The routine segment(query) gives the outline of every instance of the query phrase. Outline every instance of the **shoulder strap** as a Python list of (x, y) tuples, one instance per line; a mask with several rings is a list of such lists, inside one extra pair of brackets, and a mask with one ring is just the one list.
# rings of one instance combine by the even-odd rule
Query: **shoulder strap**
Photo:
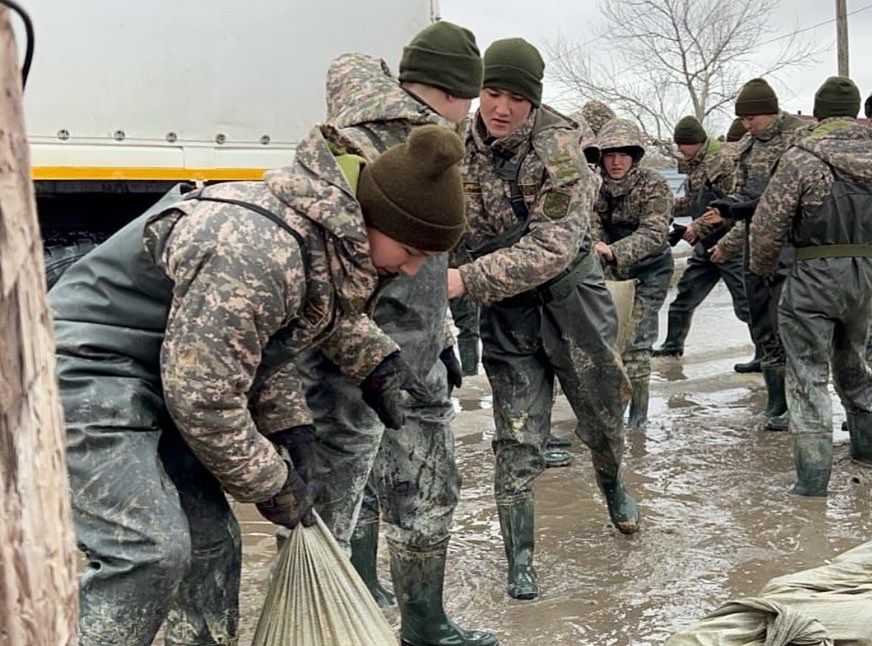
[(522, 165), (531, 147), (527, 145), (522, 154), (518, 156), (506, 157), (496, 152), (492, 152), (492, 161), (495, 173), (500, 179), (508, 182), (510, 189), (510, 204), (516, 217), (520, 221), (526, 221), (529, 216), (529, 211), (518, 181)]

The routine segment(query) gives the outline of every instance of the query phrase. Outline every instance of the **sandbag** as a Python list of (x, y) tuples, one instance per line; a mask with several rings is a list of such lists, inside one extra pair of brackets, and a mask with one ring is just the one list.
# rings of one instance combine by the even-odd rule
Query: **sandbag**
[(622, 353), (635, 334), (636, 325), (632, 317), (635, 297), (635, 280), (606, 280), (606, 285), (617, 309), (618, 323), (617, 350)]
[(316, 524), (309, 528), (297, 526), (281, 548), (253, 640), (252, 646), (383, 646), (397, 643), (397, 638), (346, 555), (338, 545), (326, 526), (316, 514)]

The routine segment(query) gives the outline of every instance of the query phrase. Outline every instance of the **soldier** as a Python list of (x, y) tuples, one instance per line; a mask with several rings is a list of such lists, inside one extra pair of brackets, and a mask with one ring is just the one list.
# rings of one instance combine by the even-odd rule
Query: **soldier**
[(78, 543), (88, 559), (80, 580), (80, 644), (149, 644), (166, 619), (166, 644), (229, 644), (237, 641), (240, 533), (224, 493), (255, 504), (266, 520), (293, 528), (312, 506), (312, 426), (293, 359), (304, 349), (320, 345), (361, 383), (364, 398), (392, 428), (402, 424), (401, 389), (420, 389), (395, 345), (366, 314), (381, 276), (416, 273), (425, 257), (451, 248), (465, 226), (458, 162), (463, 148), (454, 132), (431, 125), (366, 166), (357, 146), (330, 126), (314, 127), (300, 143), (292, 166), (267, 173), (263, 181), (219, 184), (143, 214), (67, 270), (50, 294), (55, 320), (60, 391), (67, 427), (67, 455)]
[(795, 247), (795, 260), (785, 281), (778, 310), (779, 324), (787, 357), (786, 378), (797, 479), (790, 493), (805, 496), (826, 496), (832, 465), (832, 405), (827, 383), (831, 363), (835, 387), (846, 411), (852, 458), (872, 464), (872, 373), (865, 359), (867, 334), (872, 317), (872, 130), (856, 123), (861, 101), (859, 90), (849, 78), (831, 76), (815, 94), (814, 116), (820, 121), (812, 132), (783, 154), (751, 221), (750, 270), (763, 278), (777, 269), (782, 245), (788, 237)]
[[(378, 584), (376, 558), (379, 530), (379, 506), (386, 522), (392, 578), (402, 620), (402, 643), (417, 646), (445, 643), (482, 646), (497, 644), (492, 633), (464, 630), (445, 617), (442, 594), (451, 520), (459, 497), (460, 477), (454, 458), (454, 442), (450, 424), (454, 414), (449, 395), (451, 387), (461, 384), (461, 368), (454, 353), (452, 334), (446, 330), (447, 297), (446, 286), (447, 253), (428, 257), (415, 277), (398, 277), (380, 296), (373, 319), (401, 348), (404, 357), (426, 386), (426, 393), (409, 402), (405, 426), (389, 433), (362, 400), (356, 384), (319, 351), (309, 352), (300, 363), (315, 421), (317, 472), (324, 474), (316, 508), (340, 543), (351, 548), (351, 558), (376, 598), (385, 606), (394, 599)], [(346, 54), (333, 61), (327, 73), (328, 118), (371, 159), (390, 146), (405, 140), (417, 125), (433, 123), (455, 126), (468, 116), (472, 98), (479, 95), (482, 71), (481, 57), (472, 32), (442, 20), (418, 33), (404, 50), (396, 80), (382, 60), (359, 54)]]
[[(746, 132), (745, 128), (740, 117), (736, 117), (732, 122), (726, 134), (726, 142), (732, 144), (740, 141), (745, 136)], [(727, 150), (732, 153), (736, 147), (731, 145)]]
[(666, 240), (674, 198), (666, 180), (656, 172), (638, 167), (645, 152), (644, 144), (640, 130), (628, 120), (614, 119), (604, 125), (598, 136), (603, 181), (594, 209), (591, 229), (595, 253), (617, 279), (633, 279), (637, 280), (633, 314), (635, 332), (622, 357), (632, 388), (628, 425), (630, 429), (641, 430), (647, 422), (651, 351), (658, 332), (658, 312), (665, 299), (674, 265), (671, 249)]
[(587, 124), (593, 132), (593, 134), (598, 136), (601, 129), (609, 120), (616, 118), (616, 114), (609, 106), (602, 102), (597, 100), (590, 100), (581, 108), (581, 113)]
[[(768, 184), (772, 170), (779, 157), (799, 136), (803, 123), (796, 117), (779, 111), (777, 96), (764, 79), (753, 79), (744, 85), (736, 100), (735, 110), (749, 134), (738, 144), (736, 176), (734, 191), (721, 205), (720, 210), (710, 210), (700, 218), (708, 225), (723, 224), (725, 215), (745, 220), (743, 226), (733, 226), (714, 248), (711, 255), (712, 262), (720, 263), (741, 253), (747, 242), (748, 221), (759, 198)], [(785, 244), (778, 270), (765, 280), (748, 270), (749, 253), (745, 253), (745, 283), (749, 306), (752, 337), (764, 353), (761, 366), (767, 390), (767, 404), (762, 415), (763, 427), (770, 430), (787, 430), (789, 417), (784, 389), (784, 354), (778, 333), (775, 309), (783, 280), (792, 262), (792, 248)]]
[(722, 278), (730, 293), (737, 318), (747, 325), (749, 318), (741, 262), (734, 259), (718, 264), (709, 261), (708, 250), (727, 232), (724, 225), (704, 227), (697, 220), (707, 210), (710, 202), (731, 193), (733, 189), (734, 164), (730, 156), (721, 152), (721, 145), (717, 140), (710, 138), (694, 116), (686, 116), (676, 126), (673, 139), (687, 164), (682, 196), (674, 201), (672, 218), (688, 216), (693, 220), (687, 226), (674, 228), (669, 243), (676, 244), (679, 235), (694, 248), (677, 288), (677, 295), (669, 308), (667, 336), (663, 345), (653, 351), (653, 356), (682, 356), (694, 311)]
[(590, 448), (597, 481), (605, 497), (613, 524), (624, 534), (637, 531), (640, 519), (638, 507), (625, 488), (620, 470), (623, 451), (622, 414), (629, 388), (615, 345), (617, 327), (616, 313), (586, 231), (597, 183), (581, 157), (576, 124), (541, 105), (544, 64), (537, 50), (521, 38), (495, 40), (484, 55), (484, 76), (480, 107), (465, 137), (464, 183), (469, 225), (448, 275), (449, 298), (466, 294), (482, 307), (483, 364), (493, 391), (495, 427), (495, 497), (508, 563), (508, 595), (518, 599), (534, 599), (540, 592), (533, 564), (534, 507), (532, 482), (544, 470), (542, 451), (549, 428), (555, 374), (578, 420), (576, 434)]

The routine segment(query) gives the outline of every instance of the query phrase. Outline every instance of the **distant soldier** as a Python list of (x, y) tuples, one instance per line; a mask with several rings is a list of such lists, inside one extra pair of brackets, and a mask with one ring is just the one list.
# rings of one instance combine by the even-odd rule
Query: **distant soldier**
[(581, 112), (585, 119), (588, 125), (592, 130), (594, 135), (598, 135), (603, 126), (610, 120), (616, 118), (616, 114), (609, 106), (602, 102), (597, 100), (590, 100), (582, 107)]
[(652, 345), (658, 334), (658, 313), (666, 297), (674, 266), (672, 252), (666, 238), (672, 213), (673, 197), (667, 181), (658, 173), (638, 166), (645, 153), (644, 142), (640, 131), (632, 122), (614, 118), (605, 124), (599, 134), (598, 143), (601, 153), (602, 185), (590, 223), (595, 252), (617, 279), (633, 279), (637, 281), (633, 313), (636, 333), (623, 352), (623, 360), (632, 388), (628, 425), (630, 429), (639, 430), (647, 423)]
[[(737, 117), (732, 122), (726, 134), (726, 142), (732, 144), (740, 141), (746, 134), (746, 130), (742, 122), (741, 118)], [(734, 147), (730, 147), (729, 150), (732, 151)]]
[[(736, 100), (735, 110), (749, 134), (739, 142), (734, 192), (722, 203), (719, 209), (711, 210), (700, 218), (708, 225), (721, 224), (725, 218), (745, 221), (742, 225), (733, 226), (712, 250), (711, 261), (719, 263), (738, 255), (746, 249), (749, 221), (754, 212), (757, 201), (767, 186), (774, 166), (785, 150), (794, 143), (803, 130), (803, 122), (798, 118), (780, 111), (777, 96), (764, 79), (753, 79), (744, 85)], [(749, 254), (745, 252), (745, 283), (749, 306), (752, 336), (756, 345), (761, 347), (764, 354), (761, 366), (767, 390), (767, 403), (762, 415), (763, 427), (770, 430), (787, 430), (789, 418), (784, 389), (784, 351), (777, 331), (776, 306), (784, 278), (792, 263), (792, 247), (785, 245), (777, 270), (768, 280), (748, 271)]]
[(722, 152), (720, 142), (708, 136), (696, 117), (686, 116), (676, 124), (673, 139), (687, 165), (682, 196), (674, 201), (672, 217), (689, 217), (693, 220), (685, 227), (676, 224), (669, 241), (674, 245), (680, 236), (694, 248), (677, 288), (677, 295), (669, 308), (667, 336), (663, 345), (653, 351), (653, 356), (682, 356), (694, 311), (722, 278), (730, 293), (737, 318), (747, 325), (749, 318), (741, 261), (735, 258), (719, 264), (710, 262), (708, 251), (727, 232), (724, 225), (704, 225), (697, 220), (707, 210), (711, 201), (729, 194), (733, 191), (734, 162), (730, 156)]
[(804, 496), (826, 496), (832, 463), (832, 406), (828, 386), (829, 369), (832, 365), (834, 386), (846, 411), (851, 457), (872, 465), (872, 372), (865, 358), (867, 337), (872, 315), (872, 130), (856, 123), (861, 101), (859, 91), (850, 78), (830, 77), (815, 94), (814, 116), (820, 121), (813, 131), (784, 153), (751, 221), (751, 272), (764, 278), (776, 271), (782, 246), (788, 238), (795, 247), (795, 257), (784, 284), (778, 312), (782, 338), (787, 357), (786, 378), (797, 480), (790, 492)]
[(577, 418), (576, 434), (590, 448), (597, 481), (606, 499), (612, 523), (623, 533), (635, 533), (641, 521), (637, 504), (627, 492), (621, 474), (623, 450), (622, 414), (628, 394), (628, 383), (616, 349), (617, 315), (597, 261), (591, 252), (587, 228), (596, 187), (595, 178), (581, 157), (577, 124), (541, 105), (544, 63), (538, 51), (520, 37), (495, 41), (484, 54), (484, 76), (480, 107), (465, 137), (464, 184), (469, 225), (453, 260), (460, 268), (448, 270), (449, 297), (467, 295), (482, 306), (483, 364), (493, 391), (495, 474), (495, 497), (508, 564), (508, 595), (520, 599), (534, 599), (540, 592), (533, 564), (534, 536), (533, 480), (544, 470), (543, 448), (550, 426), (555, 374)]

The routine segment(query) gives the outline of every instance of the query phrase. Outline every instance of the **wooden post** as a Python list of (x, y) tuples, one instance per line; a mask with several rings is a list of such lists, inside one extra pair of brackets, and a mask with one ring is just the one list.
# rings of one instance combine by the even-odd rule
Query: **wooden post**
[(837, 54), (838, 76), (849, 77), (848, 29), (846, 0), (836, 0), (837, 43)]
[(58, 397), (52, 323), (47, 307), (41, 241), (36, 217), (28, 148), (24, 126), (18, 57), (8, 10), (0, 7), (0, 212), (0, 644), (53, 646), (75, 644), (78, 609), (76, 578), (76, 555), (64, 451), (62, 416)]

